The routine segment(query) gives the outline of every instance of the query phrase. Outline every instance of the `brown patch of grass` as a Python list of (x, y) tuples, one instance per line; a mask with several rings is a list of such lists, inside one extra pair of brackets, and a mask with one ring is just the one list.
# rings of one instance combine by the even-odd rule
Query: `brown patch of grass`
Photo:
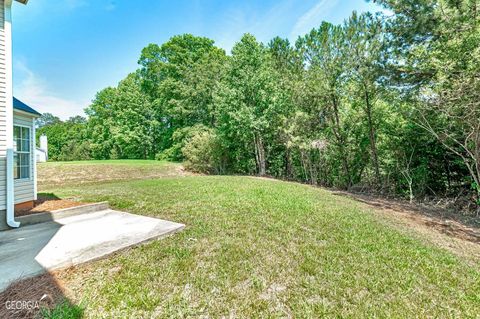
[(44, 190), (54, 187), (73, 186), (112, 181), (149, 179), (167, 177), (187, 176), (192, 174), (185, 171), (181, 164), (166, 162), (143, 160), (109, 160), (107, 161), (60, 162), (42, 163), (38, 165), (38, 184), (40, 190)]

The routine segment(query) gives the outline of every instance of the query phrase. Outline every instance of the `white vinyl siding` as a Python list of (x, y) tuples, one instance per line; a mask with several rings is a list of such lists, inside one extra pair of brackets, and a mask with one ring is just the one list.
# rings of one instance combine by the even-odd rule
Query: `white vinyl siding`
[(0, 0), (0, 210), (6, 209), (6, 118), (7, 96), (6, 74), (5, 43), (5, 11), (4, 0)]
[(14, 112), (14, 119), (13, 117), (14, 126), (27, 127), (30, 129), (30, 155), (29, 178), (23, 179), (19, 179), (15, 180), (14, 197), (15, 195), (15, 204), (21, 203), (33, 200), (35, 199), (34, 173), (35, 157), (34, 159), (35, 140), (33, 134), (33, 122), (32, 118), (25, 115)]

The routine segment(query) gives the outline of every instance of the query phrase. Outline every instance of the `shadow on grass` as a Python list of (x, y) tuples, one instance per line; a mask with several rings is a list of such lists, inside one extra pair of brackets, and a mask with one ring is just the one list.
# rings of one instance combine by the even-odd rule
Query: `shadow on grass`
[(48, 273), (32, 278), (23, 279), (12, 284), (4, 291), (0, 295), (0, 318), (78, 318), (82, 318), (83, 314), (83, 308), (71, 302), (65, 295), (64, 290), (52, 274)]
[(52, 200), (60, 200), (62, 199), (53, 193), (38, 193), (37, 196), (37, 201), (35, 202), (41, 203)]

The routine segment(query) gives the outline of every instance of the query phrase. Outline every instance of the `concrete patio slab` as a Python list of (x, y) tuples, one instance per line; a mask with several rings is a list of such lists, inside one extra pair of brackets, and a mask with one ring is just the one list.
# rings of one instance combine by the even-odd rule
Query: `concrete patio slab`
[(37, 275), (49, 270), (64, 268), (100, 258), (119, 250), (144, 242), (172, 234), (184, 228), (183, 224), (107, 209), (102, 211), (59, 218), (52, 221), (31, 225), (8, 231), (0, 232), (0, 291), (4, 290), (9, 284), (16, 280)]

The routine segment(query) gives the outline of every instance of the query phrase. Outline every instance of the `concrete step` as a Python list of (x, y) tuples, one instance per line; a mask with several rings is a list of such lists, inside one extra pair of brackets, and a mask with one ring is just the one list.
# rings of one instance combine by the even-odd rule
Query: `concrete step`
[(91, 213), (101, 211), (108, 210), (109, 208), (108, 202), (100, 202), (98, 203), (86, 204), (84, 205), (47, 212), (39, 213), (20, 217), (16, 217), (16, 221), (21, 223), (20, 227), (24, 226), (53, 221), (64, 218), (84, 214)]

